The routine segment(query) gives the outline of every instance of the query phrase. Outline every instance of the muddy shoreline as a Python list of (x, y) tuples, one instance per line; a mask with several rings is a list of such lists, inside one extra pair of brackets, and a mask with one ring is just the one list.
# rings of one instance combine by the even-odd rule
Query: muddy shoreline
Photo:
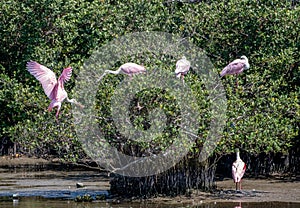
[[(190, 190), (188, 194), (183, 196), (171, 197), (160, 196), (155, 198), (147, 199), (147, 202), (171, 204), (194, 205), (199, 205), (204, 203), (217, 202), (292, 202), (300, 203), (300, 177), (298, 176), (292, 178), (278, 175), (268, 178), (262, 178), (258, 179), (252, 178), (245, 178), (243, 181), (243, 190), (238, 192), (234, 190), (235, 186), (233, 182), (230, 178), (226, 178), (221, 181), (216, 181), (217, 190), (209, 192), (205, 192), (197, 190)], [(38, 167), (42, 169), (46, 167), (50, 168), (50, 172), (52, 167), (63, 167), (59, 162), (46, 160), (37, 158), (30, 158), (22, 157), (18, 158), (0, 157), (0, 170), (5, 176), (6, 172), (11, 172), (9, 169), (29, 167)], [(109, 190), (109, 179), (103, 173), (98, 175), (86, 184), (88, 188), (96, 190), (100, 189), (105, 190)], [(142, 201), (139, 199), (134, 199), (117, 199), (123, 201)], [(35, 179), (31, 179), (31, 183), (35, 183)], [(39, 174), (46, 174), (48, 172), (40, 172)], [(1, 189), (5, 188), (2, 184)], [(20, 177), (15, 173), (16, 177)], [(94, 185), (98, 183), (98, 187)]]
[(216, 181), (217, 185), (217, 189), (213, 191), (209, 192), (204, 192), (197, 190), (193, 190), (190, 196), (179, 196), (171, 198), (165, 197), (150, 199), (152, 201), (161, 201), (169, 203), (173, 203), (172, 202), (197, 205), (204, 203), (213, 202), (291, 202), (300, 203), (300, 181), (287, 181), (279, 179), (243, 179), (243, 187), (244, 187), (242, 191), (234, 191), (234, 184), (231, 179), (227, 178), (222, 181)]

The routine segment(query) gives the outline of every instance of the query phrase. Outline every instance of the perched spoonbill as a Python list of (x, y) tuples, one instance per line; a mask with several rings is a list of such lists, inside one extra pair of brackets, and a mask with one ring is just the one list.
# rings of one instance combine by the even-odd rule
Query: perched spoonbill
[(132, 75), (141, 73), (146, 72), (146, 69), (142, 66), (134, 63), (128, 62), (130, 63), (126, 63), (120, 66), (118, 70), (114, 71), (110, 70), (105, 70), (105, 71), (101, 76), (99, 79), (100, 81), (106, 74), (110, 73), (111, 74), (125, 74), (131, 77), (132, 77)]
[(241, 73), (246, 69), (249, 69), (250, 67), (247, 57), (243, 55), (240, 59), (237, 59), (228, 64), (221, 72), (220, 75), (222, 77), (226, 75), (236, 75), (236, 85), (238, 85), (237, 79), (237, 75)]
[(239, 153), (239, 149), (236, 149), (236, 160), (232, 165), (232, 175), (234, 182), (236, 185), (236, 190), (241, 190), (241, 180), (244, 174), (246, 169), (246, 165), (241, 159)]
[(184, 84), (184, 75), (186, 75), (187, 74), (189, 70), (191, 65), (190, 66), (190, 62), (185, 58), (187, 57), (183, 56), (182, 59), (178, 60), (176, 63), (176, 68), (175, 73), (177, 78), (181, 78)]
[(67, 93), (64, 88), (64, 82), (66, 82), (70, 79), (72, 72), (72, 68), (70, 67), (65, 68), (60, 76), (57, 80), (54, 72), (48, 68), (34, 61), (29, 61), (26, 66), (28, 71), (41, 83), (45, 93), (51, 101), (47, 111), (51, 111), (54, 107), (57, 107), (56, 118), (57, 119), (58, 117), (62, 102), (66, 99), (68, 102), (73, 103), (83, 108), (84, 106), (79, 103), (74, 99), (69, 99)]

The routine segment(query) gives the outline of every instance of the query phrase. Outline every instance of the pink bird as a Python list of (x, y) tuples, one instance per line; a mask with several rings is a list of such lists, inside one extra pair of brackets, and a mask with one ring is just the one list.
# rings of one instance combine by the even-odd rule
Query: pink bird
[(176, 63), (176, 69), (175, 71), (176, 77), (181, 78), (184, 84), (184, 75), (186, 75), (187, 74), (189, 70), (191, 65), (190, 66), (190, 62), (185, 58), (187, 57), (183, 56), (182, 59), (178, 60)]
[(110, 70), (105, 70), (105, 71), (101, 77), (98, 79), (101, 80), (106, 74), (110, 73), (111, 74), (125, 74), (131, 77), (132, 79), (132, 75), (141, 73), (146, 72), (146, 70), (143, 66), (133, 63), (129, 63), (131, 62), (127, 63), (126, 63), (120, 66), (118, 70), (114, 71)]
[(228, 64), (221, 72), (220, 75), (222, 77), (226, 75), (236, 75), (236, 83), (238, 86), (237, 79), (237, 75), (241, 73), (246, 69), (249, 69), (250, 67), (247, 57), (243, 55), (240, 59), (237, 59)]
[(239, 154), (239, 150), (237, 148), (236, 151), (236, 160), (232, 165), (232, 175), (234, 182), (235, 184), (236, 182), (236, 190), (241, 190), (241, 180), (244, 174), (246, 169), (246, 165), (241, 159)]
[(83, 106), (74, 99), (69, 99), (67, 93), (64, 88), (64, 83), (68, 81), (70, 79), (72, 72), (72, 68), (70, 67), (65, 68), (60, 76), (57, 80), (54, 72), (48, 68), (34, 61), (29, 61), (26, 66), (28, 71), (41, 83), (45, 93), (51, 101), (47, 111), (51, 111), (54, 107), (57, 107), (56, 118), (57, 119), (58, 117), (62, 102), (66, 99), (68, 102), (73, 103), (83, 108), (85, 106)]

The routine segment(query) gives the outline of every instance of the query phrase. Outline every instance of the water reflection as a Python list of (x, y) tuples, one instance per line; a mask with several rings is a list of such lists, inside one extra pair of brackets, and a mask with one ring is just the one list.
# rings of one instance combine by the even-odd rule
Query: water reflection
[(19, 200), (17, 199), (13, 199), (13, 207), (15, 207), (19, 204)]
[(240, 205), (233, 207), (236, 208), (242, 208), (242, 205), (240, 201), (239, 204)]
[[(145, 202), (127, 203), (100, 202), (78, 203), (72, 200), (65, 200), (49, 199), (35, 198), (30, 197), (28, 198), (23, 198), (19, 200), (9, 201), (0, 201), (0, 208), (30, 208), (34, 207), (45, 208), (51, 207), (60, 208), (102, 208), (100, 207), (107, 208), (123, 208), (127, 207), (138, 208), (164, 208), (179, 207), (184, 208), (182, 207), (192, 208), (190, 207), (199, 208), (231, 208), (242, 207), (242, 202), (232, 202), (204, 203), (200, 205), (196, 206), (177, 204), (168, 205), (161, 203), (149, 203)], [(249, 208), (280, 208), (284, 207), (295, 208), (300, 208), (300, 203), (282, 202), (243, 202), (243, 206)]]
[(195, 208), (243, 208), (241, 207), (248, 208), (281, 208), (285, 207), (292, 208), (298, 208), (300, 207), (300, 203), (290, 202), (220, 202), (216, 203), (212, 203), (204, 204), (199, 206), (195, 206)]

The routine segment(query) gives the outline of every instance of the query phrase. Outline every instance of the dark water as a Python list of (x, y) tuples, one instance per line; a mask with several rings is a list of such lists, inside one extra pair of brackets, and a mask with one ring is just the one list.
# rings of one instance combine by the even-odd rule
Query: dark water
[[(150, 203), (145, 201), (132, 203), (117, 202), (108, 198), (109, 180), (106, 173), (100, 173), (96, 171), (54, 171), (50, 170), (38, 171), (21, 171), (0, 169), (0, 208), (10, 208), (14, 207), (27, 208), (52, 208), (89, 208), (112, 207), (130, 207), (134, 208), (143, 207), (151, 208), (162, 207), (187, 207), (210, 208), (233, 208), (237, 207), (262, 208), (264, 207), (277, 208), (287, 207), (292, 208), (300, 208), (300, 203), (268, 202), (251, 203), (245, 202), (225, 202), (203, 203), (195, 201), (193, 204), (172, 203), (172, 205), (167, 205), (162, 202)], [(76, 202), (75, 199), (84, 196), (88, 196), (94, 201), (90, 202)], [(77, 183), (83, 184), (83, 187), (78, 188)], [(102, 197), (107, 198), (106, 200), (98, 200)]]
[(136, 208), (160, 208), (183, 207), (206, 208), (236, 208), (240, 207), (245, 208), (285, 208), (283, 207), (292, 208), (300, 208), (300, 203), (274, 202), (245, 202), (241, 203), (235, 202), (206, 203), (201, 205), (194, 205), (196, 206), (177, 204), (179, 205), (168, 205), (156, 203), (148, 203), (144, 202), (138, 203), (121, 203), (99, 202), (76, 202), (72, 200), (45, 199), (36, 197), (32, 197), (28, 198), (22, 198), (18, 200), (10, 201), (0, 201), (0, 208), (13, 208), (17, 207), (24, 208), (52, 208), (50, 207), (57, 208), (99, 208), (103, 207), (108, 208), (125, 208), (129, 207)]

